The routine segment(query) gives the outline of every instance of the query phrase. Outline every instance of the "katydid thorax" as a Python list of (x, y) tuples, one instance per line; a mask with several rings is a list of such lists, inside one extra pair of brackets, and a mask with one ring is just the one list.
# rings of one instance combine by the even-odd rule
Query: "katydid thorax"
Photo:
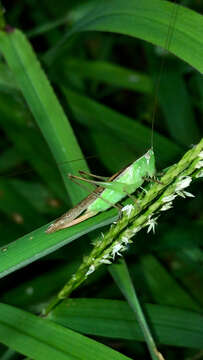
[(135, 192), (140, 187), (141, 187), (146, 177), (150, 178), (155, 175), (155, 159), (153, 149), (149, 149), (146, 153), (131, 164), (114, 175), (107, 181), (94, 181), (94, 184), (98, 185), (95, 191), (94, 191), (77, 205), (52, 223), (45, 232), (50, 233), (66, 228), (70, 227), (83, 221), (101, 212), (105, 211), (129, 195)]

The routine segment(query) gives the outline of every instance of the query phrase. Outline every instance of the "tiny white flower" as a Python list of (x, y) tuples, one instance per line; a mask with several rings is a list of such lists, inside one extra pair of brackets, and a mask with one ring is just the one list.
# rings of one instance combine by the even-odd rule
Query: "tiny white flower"
[(85, 275), (86, 277), (95, 271), (95, 266), (93, 265), (91, 265)]
[(156, 220), (157, 220), (158, 217), (154, 218), (151, 218), (151, 215), (150, 215), (146, 224), (148, 227), (147, 233), (148, 233), (152, 230), (154, 234), (155, 232), (155, 227), (157, 224)]
[(114, 261), (116, 255), (121, 256), (123, 255), (118, 251), (123, 251), (125, 248), (122, 244), (119, 243), (115, 244), (115, 245), (112, 250), (112, 256)]
[(104, 255), (100, 261), (100, 263), (109, 264), (111, 264), (111, 261), (108, 259), (109, 255), (107, 254), (105, 255)]
[(200, 159), (203, 159), (203, 151), (201, 151), (198, 156), (199, 156)]
[(183, 191), (184, 195), (188, 197), (194, 197), (196, 196), (191, 193), (186, 191)]
[(127, 206), (123, 207), (121, 211), (126, 213), (127, 216), (130, 217), (131, 213), (134, 209), (134, 207), (131, 203), (130, 205), (125, 205)]
[(184, 198), (189, 197), (195, 197), (192, 193), (188, 192), (183, 190), (184, 191), (177, 191), (177, 195), (178, 195)]
[(172, 201), (166, 203), (161, 207), (160, 211), (165, 211), (170, 209), (174, 206), (172, 206)]
[(125, 236), (124, 235), (121, 239), (122, 243), (124, 243), (126, 246), (129, 242), (129, 238)]
[(202, 160), (198, 161), (198, 162), (195, 167), (197, 169), (199, 169), (203, 167), (203, 160)]
[(101, 263), (108, 265), (110, 265), (112, 262), (110, 260), (106, 259), (101, 259), (100, 262)]
[(93, 246), (95, 246), (99, 247), (101, 245), (102, 241), (101, 239), (98, 239), (92, 242)]
[(141, 230), (141, 226), (138, 226), (132, 230), (133, 235), (140, 231)]
[(184, 195), (184, 191), (177, 191), (177, 195), (184, 198), (187, 197)]
[(185, 176), (183, 177), (177, 182), (175, 192), (176, 190), (176, 192), (180, 190), (180, 191), (185, 188), (189, 186), (192, 180), (193, 179), (189, 176)]
[(199, 172), (198, 173), (196, 176), (196, 178), (198, 178), (203, 177), (203, 170), (202, 170)]
[(175, 194), (171, 194), (173, 195), (165, 196), (164, 199), (163, 197), (161, 201), (165, 203), (167, 202), (171, 202), (175, 199), (177, 195)]

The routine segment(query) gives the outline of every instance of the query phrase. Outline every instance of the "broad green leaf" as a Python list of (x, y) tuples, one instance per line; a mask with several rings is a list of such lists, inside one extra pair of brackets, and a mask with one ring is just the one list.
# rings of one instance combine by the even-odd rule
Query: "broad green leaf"
[(23, 267), (28, 264), (33, 262), (40, 258), (45, 256), (78, 238), (83, 235), (89, 232), (102, 226), (107, 225), (119, 217), (115, 209), (109, 211), (102, 213), (97, 216), (79, 224), (75, 226), (48, 235), (45, 231), (48, 229), (48, 224), (20, 238), (15, 241), (8, 244), (0, 249), (0, 278), (5, 276), (10, 273), (18, 269)]
[(129, 273), (128, 268), (124, 259), (122, 259), (119, 263), (113, 264), (108, 268), (115, 282), (121, 291), (134, 313), (139, 324), (150, 353), (152, 360), (160, 360), (161, 357), (159, 353), (151, 331), (141, 306), (139, 299), (137, 295), (134, 287)]
[(33, 359), (40, 360), (48, 359), (52, 360), (82, 360), (86, 359), (93, 360), (97, 359), (102, 360), (110, 359), (115, 360), (124, 360), (129, 358), (106, 346), (55, 323), (49, 320), (43, 319), (29, 313), (8, 305), (0, 303), (0, 342), (25, 355)]
[(128, 69), (115, 64), (103, 61), (87, 61), (80, 59), (73, 58), (71, 59), (65, 60), (63, 65), (65, 70), (66, 77), (70, 73), (75, 73), (84, 79), (88, 78), (98, 80), (103, 83), (107, 83), (116, 86), (120, 88), (124, 88), (132, 90), (143, 93), (152, 93), (153, 85), (150, 77), (143, 73), (137, 72), (133, 70)]
[(1, 152), (0, 161), (0, 176), (3, 176), (3, 172), (7, 172), (12, 169), (12, 168), (21, 164), (23, 160), (22, 159), (22, 158), (18, 152), (14, 147), (11, 147), (7, 149), (2, 153)]
[[(30, 280), (23, 279), (20, 284), (16, 284), (13, 288), (7, 291), (0, 297), (0, 301), (7, 304), (20, 307), (24, 309), (33, 311), (33, 309), (38, 313), (42, 311), (44, 306), (44, 302), (50, 301), (50, 298), (58, 292), (64, 284), (68, 277), (72, 277), (71, 276), (80, 264), (79, 259), (76, 261), (71, 259), (67, 264), (58, 266), (58, 262), (52, 262), (53, 266), (52, 270), (48, 264), (49, 268), (38, 276), (34, 275)], [(44, 267), (46, 267), (46, 261), (44, 261)], [(60, 259), (60, 263), (62, 263), (62, 259)]]
[[(164, 113), (168, 128), (169, 128), (171, 136), (175, 140), (177, 144), (188, 146), (188, 144), (192, 144), (196, 143), (201, 136), (195, 119), (194, 112), (192, 108), (191, 100), (187, 91), (186, 85), (183, 80), (182, 73), (181, 75), (177, 68), (172, 69), (168, 65), (167, 70), (167, 77), (165, 76), (162, 77), (161, 83), (159, 91), (160, 102)], [(177, 104), (174, 107), (173, 104)], [(170, 89), (173, 88), (173, 91)]]
[(152, 296), (152, 300), (159, 304), (165, 305), (169, 305), (192, 310), (200, 311), (200, 307), (186, 291), (182, 288), (165, 268), (158, 261), (153, 255), (147, 255), (142, 257), (140, 261), (140, 270), (143, 274), (145, 284), (149, 289)]
[(116, 263), (109, 266), (109, 270), (111, 275), (112, 275), (113, 279), (123, 295), (135, 313), (136, 306), (138, 306), (139, 308), (138, 312), (139, 311), (141, 310), (140, 307), (138, 300), (137, 301), (135, 291), (128, 269), (126, 263), (124, 259), (122, 259)]
[[(70, 89), (62, 88), (67, 99), (69, 105), (74, 114), (77, 121), (91, 128), (103, 131), (105, 129), (113, 136), (117, 136), (119, 140), (127, 144), (131, 144), (132, 150), (133, 146), (137, 152), (142, 154), (145, 151), (150, 147), (151, 129), (126, 116), (115, 111), (83, 95), (78, 94)], [(173, 159), (181, 152), (181, 148), (163, 136), (155, 132), (154, 135), (154, 145), (155, 151), (158, 155), (157, 158), (160, 164), (168, 165), (168, 161)], [(168, 151), (165, 151), (166, 147)]]
[(196, 104), (197, 107), (200, 108), (201, 112), (203, 112), (203, 79), (202, 75), (200, 78), (196, 73), (193, 80), (194, 82), (195, 88), (197, 88), (197, 90), (199, 97), (198, 95), (198, 100)]
[(73, 202), (78, 202), (86, 192), (84, 189), (80, 188), (75, 193), (76, 185), (69, 180), (67, 176), (69, 172), (73, 173), (82, 167), (83, 170), (88, 170), (84, 160), (83, 164), (70, 161), (82, 158), (82, 154), (72, 129), (62, 108), (54, 93), (52, 88), (31, 47), (25, 36), (18, 29), (14, 29), (8, 32), (0, 31), (0, 48), (8, 64), (14, 75), (18, 85), (22, 92), (34, 117), (44, 136), (55, 158), (57, 164), (63, 164), (59, 168), (69, 195)]
[(88, 12), (91, 10), (95, 0), (90, 0), (80, 4), (76, 6), (75, 5), (75, 0), (74, 3), (74, 7), (69, 10), (66, 15), (61, 17), (56, 20), (50, 21), (38, 26), (27, 33), (27, 36), (32, 37), (34, 37), (43, 34), (52, 30), (62, 25), (69, 25), (76, 22)]
[(45, 222), (45, 218), (34, 209), (32, 205), (13, 185), (8, 179), (0, 179), (0, 189), (1, 193), (0, 210), (4, 213), (8, 215), (12, 220), (20, 225), (28, 231), (32, 228), (39, 226)]
[[(57, 203), (54, 203), (54, 199), (52, 194), (42, 183), (35, 181), (25, 181), (12, 178), (8, 181), (16, 191), (20, 194), (28, 201), (32, 204), (33, 208), (38, 211), (40, 217), (41, 212), (42, 213), (49, 214), (47, 213), (54, 214), (59, 214), (64, 210), (65, 212), (66, 208), (66, 207), (61, 206), (61, 204), (56, 202)], [(46, 221), (44, 218), (43, 225)], [(52, 198), (53, 200), (53, 205), (52, 202)]]
[[(94, 147), (95, 151), (95, 154), (99, 160), (105, 167), (109, 172), (109, 174), (116, 173), (120, 169), (124, 168), (128, 161), (128, 164), (132, 163), (135, 159), (139, 157), (139, 153), (136, 148), (128, 146), (126, 139), (122, 139), (108, 132), (97, 131), (95, 127), (90, 129), (88, 126), (88, 136), (90, 139), (91, 143)], [(111, 154), (111, 156), (108, 155)], [(105, 142), (105, 147), (104, 145)]]
[(1, 28), (5, 26), (4, 15), (4, 9), (0, 3), (0, 28)]
[[(100, 299), (68, 299), (58, 306), (54, 311), (50, 313), (49, 318), (64, 326), (68, 327), (86, 334), (98, 336), (103, 336), (111, 338), (116, 338), (143, 341), (143, 335), (137, 322), (134, 313), (127, 303), (123, 301)], [(180, 309), (175, 307), (147, 304), (145, 310), (154, 330), (157, 339), (160, 344), (200, 349), (202, 349), (203, 327), (203, 319), (202, 314), (197, 313)]]
[(18, 88), (17, 84), (14, 79), (13, 76), (12, 72), (9, 70), (7, 65), (2, 63), (0, 63), (0, 87), (1, 91), (9, 92), (16, 91)]
[[(101, 2), (96, 2), (90, 11), (74, 25), (73, 29), (65, 34), (63, 39), (52, 49), (47, 54), (46, 61), (51, 62), (58, 56), (68, 43), (69, 37), (77, 32), (86, 31), (101, 31), (118, 33), (140, 38), (147, 41), (160, 46), (168, 50), (183, 60), (187, 62), (201, 72), (203, 72), (203, 66), (202, 62), (203, 52), (203, 40), (202, 36), (203, 20), (203, 16), (177, 4), (173, 4), (167, 1), (155, 0), (129, 0), (125, 2), (122, 0), (109, 0), (108, 3), (104, 0), (99, 1)], [(172, 28), (175, 23), (175, 27), (171, 33), (170, 39), (168, 39), (170, 26)]]
[(33, 124), (32, 119), (28, 110), (24, 105), (22, 98), (18, 96), (14, 97), (4, 93), (0, 93), (0, 123), (9, 140), (13, 143), (23, 160), (29, 163), (32, 169), (36, 171), (43, 180), (58, 198), (67, 202), (66, 196), (65, 198), (66, 193), (55, 163), (48, 148), (37, 127)]

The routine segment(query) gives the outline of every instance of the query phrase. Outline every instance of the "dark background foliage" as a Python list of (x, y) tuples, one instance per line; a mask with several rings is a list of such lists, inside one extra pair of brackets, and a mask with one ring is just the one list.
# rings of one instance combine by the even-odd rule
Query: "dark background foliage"
[[(101, 32), (83, 32), (76, 35), (70, 40), (69, 46), (57, 60), (48, 64), (46, 56), (49, 50), (60, 41), (63, 35), (75, 20), (73, 10), (86, 1), (45, 1), (24, 0), (20, 1), (3, 1), (6, 22), (26, 33), (70, 121), (92, 173), (109, 176), (134, 160), (151, 146), (151, 124), (155, 108), (154, 144), (158, 171), (179, 159), (182, 154), (200, 140), (203, 127), (203, 83), (201, 75), (189, 65), (170, 54), (170, 39), (165, 39), (169, 52), (140, 40), (123, 35)], [(51, 153), (34, 119), (17, 86), (12, 74), (1, 56), (0, 61), (0, 227), (1, 234), (0, 245), (4, 246), (55, 218), (72, 206)], [(202, 181), (197, 181), (190, 190), (196, 198), (179, 199), (172, 210), (161, 216), (155, 235), (146, 235), (145, 231), (137, 235), (136, 242), (129, 248), (126, 257), (137, 292), (142, 303), (152, 303), (201, 313), (203, 304), (203, 267), (202, 242), (203, 220), (203, 210)], [(93, 239), (98, 235), (98, 229), (57, 251), (1, 280), (1, 301), (11, 304), (38, 314), (44, 302), (60, 289), (79, 264), (84, 254), (88, 254)], [(106, 268), (102, 268), (89, 280), (72, 295), (77, 298), (123, 299)], [(102, 338), (102, 342), (133, 358), (146, 359), (149, 357), (144, 344), (138, 341)], [(165, 346), (163, 351), (167, 359), (191, 359), (197, 351), (187, 347)], [(181, 3), (201, 13), (203, 4), (197, 0), (188, 0)], [(44, 23), (47, 28), (56, 21), (60, 21), (58, 25), (45, 32), (35, 33)], [(171, 28), (175, 26), (175, 14), (171, 24)]]

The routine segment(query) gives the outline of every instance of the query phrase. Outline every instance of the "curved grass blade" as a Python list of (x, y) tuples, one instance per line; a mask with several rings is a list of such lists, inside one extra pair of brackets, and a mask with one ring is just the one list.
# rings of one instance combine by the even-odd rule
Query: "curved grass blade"
[(165, 42), (167, 38), (169, 26), (171, 22), (171, 17), (170, 15), (175, 7), (178, 7), (178, 14), (170, 43), (170, 52), (187, 62), (202, 73), (203, 67), (202, 61), (203, 53), (203, 40), (202, 35), (203, 21), (203, 17), (197, 13), (182, 6), (165, 1), (157, 0), (132, 0), (125, 2), (122, 0), (109, 0), (107, 4), (106, 0), (101, 0), (99, 3), (93, 4), (92, 10), (81, 19), (73, 26), (72, 30), (67, 32), (62, 40), (46, 54), (45, 61), (49, 64), (54, 61), (65, 49), (68, 44), (69, 37), (78, 32), (85, 31), (101, 31), (117, 33), (139, 38), (165, 48), (168, 46)]
[(66, 15), (61, 17), (56, 20), (50, 21), (41, 25), (38, 26), (27, 33), (27, 36), (31, 38), (37, 36), (41, 35), (45, 33), (55, 29), (62, 25), (69, 25), (76, 22), (92, 9), (93, 4), (95, 0), (90, 0), (80, 4), (68, 11)]
[[(165, 58), (165, 69), (162, 73), (159, 83), (159, 88), (157, 91), (158, 100), (164, 116), (164, 120), (171, 138), (175, 140), (176, 143), (183, 146), (187, 146), (190, 144), (195, 144), (200, 137), (200, 133), (191, 100), (189, 90), (186, 85), (183, 68), (185, 65), (183, 62), (177, 61), (178, 59), (170, 59)], [(146, 46), (148, 58), (154, 73), (159, 73), (159, 64), (154, 55), (152, 48)]]
[(1, 195), (0, 208), (1, 212), (7, 215), (16, 223), (23, 228), (28, 231), (34, 228), (39, 226), (45, 222), (46, 218), (36, 210), (28, 199), (22, 194), (20, 192), (12, 183), (6, 179), (0, 179), (0, 187)]
[(134, 275), (139, 268), (139, 272), (141, 272), (143, 286), (144, 286), (149, 290), (152, 297), (152, 301), (158, 304), (163, 305), (179, 307), (180, 308), (195, 311), (201, 311), (201, 307), (185, 289), (183, 285), (182, 287), (179, 280), (178, 282), (173, 275), (169, 272), (166, 269), (157, 259), (154, 255), (149, 254), (142, 257), (137, 270), (135, 265)]
[(48, 235), (44, 232), (47, 230), (49, 224), (46, 225), (32, 232), (5, 246), (0, 249), (0, 278), (1, 278), (25, 266), (30, 263), (47, 255), (87, 233), (102, 226), (108, 225), (113, 221), (118, 218), (115, 208), (111, 210), (103, 213), (94, 218), (92, 218), (73, 227)]
[[(129, 306), (125, 301), (104, 299), (79, 299), (75, 298), (66, 300), (62, 303), (49, 314), (48, 318), (62, 325), (85, 334), (100, 336), (111, 338), (124, 339), (140, 341), (144, 341), (143, 335), (137, 322), (134, 314)], [(166, 306), (150, 304), (145, 304), (145, 310), (158, 340), (159, 344), (200, 349), (202, 349), (203, 327), (203, 319), (202, 315), (193, 311), (188, 311), (172, 306)]]
[(80, 59), (75, 58), (71, 58), (64, 61), (65, 77), (67, 73), (74, 72), (82, 78), (85, 79), (87, 78), (96, 80), (107, 83), (111, 85), (117, 86), (119, 88), (124, 88), (140, 92), (141, 93), (152, 93), (153, 89), (153, 85), (151, 79), (147, 74), (139, 72), (105, 61), (91, 61)]
[[(63, 88), (64, 93), (71, 109), (74, 114), (77, 121), (91, 128), (103, 131), (104, 128), (111, 134), (115, 135), (121, 140), (134, 147), (137, 152), (142, 154), (150, 145), (150, 139), (151, 129), (122, 114), (83, 95), (81, 95), (67, 88)], [(181, 147), (180, 147), (162, 135), (155, 132), (154, 135), (154, 146), (155, 152), (159, 153), (158, 164), (163, 166), (173, 159), (175, 159), (181, 152)], [(166, 147), (168, 151), (165, 151)]]
[(23, 33), (15, 28), (8, 32), (4, 31), (0, 31), (0, 47), (6, 60), (16, 79), (19, 86), (22, 91), (30, 109), (34, 116), (55, 158), (57, 164), (64, 164), (59, 168), (68, 193), (74, 204), (88, 193), (84, 189), (80, 188), (75, 191), (76, 187), (67, 177), (67, 173), (72, 173), (79, 170), (88, 170), (85, 160), (79, 163), (75, 162), (71, 162), (71, 160), (82, 158), (82, 154), (72, 129), (64, 112), (53, 91), (53, 90), (30, 45)]
[(25, 355), (33, 359), (40, 360), (48, 359), (53, 360), (82, 360), (86, 359), (93, 360), (97, 359), (102, 360), (110, 359), (115, 360), (130, 360), (130, 358), (125, 356), (114, 350), (106, 346), (55, 323), (51, 321), (43, 319), (24, 311), (8, 305), (0, 303), (0, 342)]
[(119, 263), (111, 265), (109, 268), (109, 270), (115, 282), (126, 299), (136, 316), (138, 322), (142, 331), (152, 359), (155, 360), (163, 360), (162, 356), (159, 352), (156, 345), (143, 311), (137, 295), (134, 287), (126, 264), (123, 258)]

